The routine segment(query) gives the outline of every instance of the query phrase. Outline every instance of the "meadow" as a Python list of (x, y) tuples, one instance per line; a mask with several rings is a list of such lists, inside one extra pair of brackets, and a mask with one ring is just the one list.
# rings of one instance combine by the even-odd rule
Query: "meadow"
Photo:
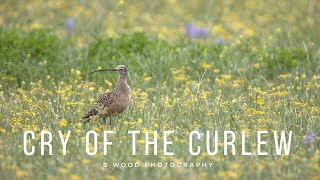
[[(301, 1), (295, 0), (258, 2), (253, 0), (203, 1), (188, 0), (134, 1), (114, 1), (49, 1), (31, 0), (22, 2), (5, 0), (0, 5), (0, 167), (0, 179), (138, 179), (142, 178), (149, 179), (320, 179), (320, 101), (319, 97), (320, 79), (320, 18), (320, 1), (313, 0)], [(89, 72), (98, 69), (113, 68), (124, 63), (128, 68), (128, 82), (132, 89), (132, 103), (121, 115), (114, 117), (112, 127), (98, 119), (86, 124), (81, 123), (81, 119), (101, 95), (115, 87), (118, 75), (112, 72), (98, 73), (88, 76)], [(205, 152), (205, 131), (215, 132), (232, 131), (236, 133), (236, 155), (223, 155), (223, 138), (219, 139), (219, 152), (212, 157)], [(134, 168), (109, 166), (114, 162), (154, 163), (213, 163), (213, 167), (188, 167)], [(293, 131), (290, 155), (276, 155), (274, 150), (273, 131)], [(158, 131), (158, 155), (145, 155), (145, 131), (151, 132)], [(42, 156), (40, 150), (40, 132), (46, 130), (53, 133), (53, 156), (48, 155), (48, 151)], [(96, 155), (90, 157), (86, 152), (86, 134), (90, 129), (98, 133), (98, 150)], [(191, 131), (197, 131), (202, 135), (195, 143), (204, 150), (198, 155), (193, 157), (188, 150), (188, 136)], [(28, 142), (28, 150), (34, 144), (35, 154), (31, 156), (25, 155), (23, 149), (23, 133), (28, 130), (35, 131), (35, 139)], [(175, 142), (168, 149), (175, 152), (175, 156), (163, 156), (163, 131), (174, 131), (174, 135), (168, 138)], [(268, 142), (263, 150), (269, 154), (265, 156), (257, 156), (257, 130), (270, 132), (262, 137)], [(108, 147), (108, 155), (103, 154), (103, 131), (114, 131), (114, 135), (107, 135), (113, 144)], [(71, 131), (67, 149), (67, 155), (63, 156), (58, 130), (65, 136)], [(131, 136), (127, 135), (129, 130), (138, 130), (136, 156), (132, 155)], [(252, 156), (241, 156), (241, 134), (243, 130), (247, 134), (246, 145)], [(103, 167), (103, 163), (108, 163), (108, 167)]]

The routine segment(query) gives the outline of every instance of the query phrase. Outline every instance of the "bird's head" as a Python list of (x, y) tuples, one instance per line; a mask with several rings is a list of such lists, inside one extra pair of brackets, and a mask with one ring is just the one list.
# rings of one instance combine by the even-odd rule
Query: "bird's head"
[(109, 71), (116, 71), (119, 73), (117, 74), (123, 75), (127, 75), (127, 67), (124, 65), (119, 65), (115, 68), (111, 69), (107, 69), (97, 70), (89, 73), (89, 75), (96, 72)]
[(120, 74), (125, 74), (126, 76), (127, 72), (127, 67), (124, 65), (119, 65), (114, 69)]

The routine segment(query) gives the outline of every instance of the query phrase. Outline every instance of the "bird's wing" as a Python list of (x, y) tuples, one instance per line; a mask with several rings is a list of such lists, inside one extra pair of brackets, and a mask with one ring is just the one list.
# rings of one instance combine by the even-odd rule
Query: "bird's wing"
[(103, 108), (108, 107), (113, 103), (115, 99), (116, 93), (115, 94), (113, 90), (105, 94), (98, 100), (96, 104), (99, 106), (102, 106)]
[(83, 120), (83, 122), (88, 122), (90, 119), (90, 117), (98, 115), (100, 110), (107, 108), (113, 103), (117, 94), (116, 94), (113, 90), (105, 94), (96, 102), (96, 106), (91, 110), (82, 118)]

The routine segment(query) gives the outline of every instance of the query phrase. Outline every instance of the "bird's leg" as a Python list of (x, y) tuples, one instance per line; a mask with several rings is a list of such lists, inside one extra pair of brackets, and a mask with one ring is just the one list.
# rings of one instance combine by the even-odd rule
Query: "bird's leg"
[(110, 115), (110, 123), (109, 121), (111, 127), (111, 121), (112, 123), (111, 117)]

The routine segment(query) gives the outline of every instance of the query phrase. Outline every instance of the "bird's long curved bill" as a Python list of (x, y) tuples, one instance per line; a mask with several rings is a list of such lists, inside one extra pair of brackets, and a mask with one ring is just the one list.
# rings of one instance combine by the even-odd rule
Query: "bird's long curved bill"
[(105, 69), (101, 70), (98, 70), (90, 72), (88, 75), (98, 72), (107, 71), (118, 71), (115, 69)]

